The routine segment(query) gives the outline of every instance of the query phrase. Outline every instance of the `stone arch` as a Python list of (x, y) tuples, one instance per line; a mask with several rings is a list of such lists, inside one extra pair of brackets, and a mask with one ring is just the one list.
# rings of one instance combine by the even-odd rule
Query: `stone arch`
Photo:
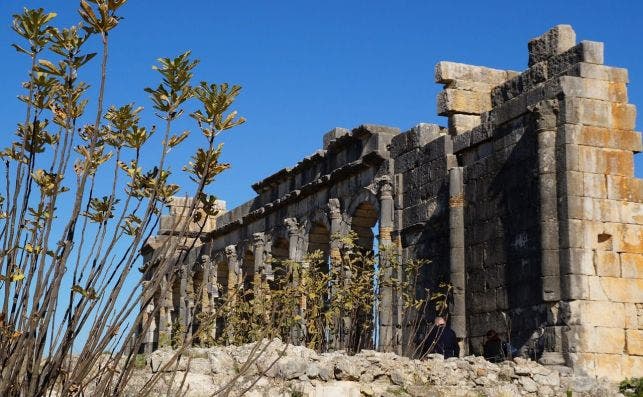
[(241, 265), (244, 289), (248, 289), (252, 288), (253, 284), (253, 279), (255, 274), (254, 253), (251, 244), (247, 244), (242, 248)]
[(329, 263), (328, 258), (330, 254), (330, 246), (331, 236), (330, 232), (331, 228), (327, 213), (322, 209), (317, 209), (307, 220), (304, 230), (306, 242), (306, 252), (310, 254), (318, 250), (322, 252), (324, 260), (321, 265), (323, 271), (328, 271)]
[(374, 238), (375, 236), (372, 230), (379, 220), (380, 208), (379, 201), (375, 195), (368, 190), (365, 189), (353, 199), (348, 207), (347, 213), (350, 217), (350, 224), (351, 228), (357, 235), (357, 244), (361, 247), (368, 249), (373, 249)]

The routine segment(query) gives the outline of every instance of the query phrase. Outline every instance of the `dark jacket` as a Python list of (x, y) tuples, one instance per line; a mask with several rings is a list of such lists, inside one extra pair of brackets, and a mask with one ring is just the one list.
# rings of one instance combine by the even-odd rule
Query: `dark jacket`
[(504, 361), (507, 356), (506, 346), (505, 345), (500, 338), (496, 337), (488, 340), (484, 343), (483, 348), (483, 352), (485, 359), (491, 362), (498, 363)]
[(455, 332), (448, 326), (434, 326), (427, 339), (429, 346), (429, 353), (437, 353), (441, 354), (446, 358), (455, 357), (459, 357), (459, 346)]

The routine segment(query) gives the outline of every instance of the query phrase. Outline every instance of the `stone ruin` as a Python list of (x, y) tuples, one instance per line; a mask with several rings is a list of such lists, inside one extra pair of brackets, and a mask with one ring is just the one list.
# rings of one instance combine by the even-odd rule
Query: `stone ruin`
[[(323, 136), (323, 148), (292, 167), (281, 170), (252, 186), (258, 196), (236, 208), (220, 213), (201, 234), (192, 224), (189, 242), (194, 245), (183, 262), (176, 264), (175, 285), (166, 285), (142, 310), (154, 316), (149, 332), (143, 337), (146, 351), (156, 350), (175, 320), (187, 325), (195, 299), (203, 299), (203, 311), (212, 307), (209, 302), (249, 277), (274, 277), (268, 258), (301, 260), (306, 253), (320, 250), (332, 260), (338, 253), (339, 243), (330, 237), (356, 231), (361, 246), (372, 247), (376, 236), (380, 245), (395, 250), (403, 260), (425, 258), (432, 262), (422, 279), (428, 288), (447, 280), (454, 288), (448, 321), (462, 343), (464, 353), (479, 354), (486, 330), (511, 331), (511, 344), (524, 348), (538, 340), (541, 363), (571, 366), (576, 374), (616, 379), (643, 375), (643, 180), (635, 178), (633, 154), (642, 151), (641, 133), (634, 131), (636, 108), (627, 99), (628, 70), (603, 65), (603, 42), (577, 41), (569, 25), (559, 25), (529, 42), (529, 67), (522, 73), (442, 61), (435, 68), (435, 82), (445, 85), (437, 99), (437, 113), (448, 118), (448, 127), (422, 123), (403, 133), (392, 127), (365, 124), (351, 130), (336, 127)], [(394, 291), (383, 290), (379, 310), (379, 351), (396, 351), (404, 339), (400, 303)], [(160, 224), (158, 235), (149, 239), (144, 248), (144, 279), (149, 277), (157, 248), (172, 238), (172, 227), (187, 221), (180, 214), (192, 201), (177, 198)], [(207, 284), (206, 297), (194, 297), (193, 287), (197, 280)]]

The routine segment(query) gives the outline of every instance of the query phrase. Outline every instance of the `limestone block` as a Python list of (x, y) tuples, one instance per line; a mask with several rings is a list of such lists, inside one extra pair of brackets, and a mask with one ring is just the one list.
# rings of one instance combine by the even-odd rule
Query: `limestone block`
[(578, 375), (594, 375), (596, 370), (595, 365), (595, 353), (577, 352), (568, 353), (568, 354), (573, 366), (574, 373)]
[(448, 126), (450, 134), (460, 134), (464, 132), (469, 131), (481, 124), (480, 123), (480, 116), (476, 115), (462, 114), (454, 114), (449, 117), (448, 122)]
[(534, 64), (545, 60), (554, 55), (561, 54), (576, 45), (576, 34), (570, 25), (557, 25), (542, 35), (529, 41), (528, 45), (529, 53), (529, 64), (530, 68)]
[(609, 380), (616, 381), (622, 380), (622, 369), (621, 364), (622, 358), (622, 354), (597, 354), (595, 357), (596, 372), (595, 375), (600, 378), (605, 378)]
[(572, 301), (568, 302), (568, 314), (564, 317), (564, 322), (569, 325), (582, 325), (624, 329), (625, 325), (625, 308), (623, 303), (600, 301), (578, 301)]
[(559, 226), (560, 234), (561, 238), (560, 243), (560, 248), (581, 248), (583, 245), (583, 221), (576, 219), (569, 219), (565, 222), (562, 222)]
[(631, 279), (611, 277), (600, 277), (600, 283), (608, 299), (613, 302), (623, 302), (636, 303), (643, 302), (643, 279)]
[(596, 251), (595, 258), (596, 272), (598, 276), (621, 277), (621, 271), (619, 254), (617, 252), (609, 251)]
[(631, 355), (643, 356), (643, 330), (628, 329), (626, 332), (626, 337), (627, 353)]
[(619, 232), (620, 239), (616, 240), (618, 244), (617, 248), (621, 252), (643, 254), (643, 225), (629, 224), (621, 224), (619, 227)]
[(563, 251), (561, 255), (562, 262), (560, 268), (561, 274), (570, 274), (593, 275), (595, 274), (594, 261), (594, 254), (592, 250), (579, 248), (571, 248)]
[(586, 275), (570, 274), (565, 275), (561, 276), (562, 292), (562, 299), (568, 300), (579, 299), (588, 299), (590, 295), (589, 294), (589, 276)]
[(621, 149), (621, 150), (638, 152), (643, 149), (643, 145), (641, 141), (641, 133), (634, 131), (613, 129), (602, 127), (567, 124), (565, 126), (565, 139), (566, 143), (575, 143), (581, 145), (591, 146), (601, 148)]
[(508, 79), (508, 72), (504, 70), (500, 70), (477, 66), (445, 61), (440, 61), (435, 68), (435, 82), (443, 84), (447, 84), (451, 83), (455, 80), (465, 80), (475, 82), (484, 83), (493, 86), (497, 85)]
[(624, 303), (625, 323), (625, 329), (639, 329), (638, 312), (637, 308), (635, 303)]
[(582, 53), (582, 58), (584, 62), (592, 64), (597, 64), (602, 65), (604, 62), (604, 45), (602, 42), (586, 41), (581, 41), (580, 45)]
[(606, 183), (605, 176), (601, 174), (585, 173), (583, 175), (584, 196), (588, 197), (601, 198), (607, 198), (607, 188)]
[(328, 148), (330, 142), (343, 136), (350, 134), (350, 132), (348, 129), (336, 127), (332, 129), (323, 135), (323, 148), (326, 149)]
[(578, 350), (584, 352), (596, 353), (619, 354), (623, 352), (625, 345), (625, 330), (621, 328), (601, 327), (597, 327), (586, 325), (579, 325), (577, 326), (570, 326)]
[(455, 113), (461, 113), (478, 115), (491, 109), (491, 98), (489, 93), (484, 93), (452, 89), (447, 88), (439, 93), (437, 99), (437, 113), (443, 116)]
[(621, 371), (621, 379), (615, 379), (620, 381), (622, 378), (631, 377), (640, 377), (643, 372), (643, 356), (636, 356), (622, 355)]
[(627, 103), (628, 98), (625, 83), (616, 83), (608, 81), (570, 76), (561, 76), (559, 81), (563, 94), (570, 97), (576, 97), (594, 99), (603, 101)]
[(628, 130), (632, 130), (635, 128), (636, 118), (636, 106), (631, 104), (621, 103), (611, 103), (611, 113), (610, 126), (617, 129)]
[(629, 82), (627, 69), (607, 66), (583, 62), (578, 62), (569, 74), (585, 78), (596, 79), (626, 84)]
[(628, 177), (607, 175), (606, 177), (608, 198), (615, 200), (625, 200), (634, 202), (638, 202), (638, 196), (640, 196), (639, 188), (643, 188), (643, 183), (639, 182), (640, 180)]
[(620, 253), (621, 269), (622, 277), (627, 278), (643, 278), (643, 254)]
[[(633, 175), (634, 166), (632, 153), (630, 151), (611, 149), (598, 148), (590, 146), (579, 146), (580, 170), (590, 173), (629, 176)], [(592, 190), (587, 188), (584, 190)]]
[(608, 301), (609, 299), (607, 295), (604, 290), (603, 286), (601, 283), (601, 277), (597, 276), (588, 276), (589, 294), (589, 299), (595, 301)]

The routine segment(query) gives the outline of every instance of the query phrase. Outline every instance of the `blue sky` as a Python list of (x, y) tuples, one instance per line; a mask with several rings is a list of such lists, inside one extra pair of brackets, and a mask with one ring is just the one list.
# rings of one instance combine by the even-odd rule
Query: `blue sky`
[[(629, 96), (631, 104), (643, 105), (643, 60), (641, 56), (643, 3), (632, 1), (469, 1), (448, 2), (402, 1), (198, 1), (129, 1), (121, 10), (125, 18), (111, 36), (107, 103), (121, 104), (133, 101), (146, 108), (144, 120), (148, 125), (157, 123), (143, 88), (158, 83), (158, 78), (150, 68), (160, 56), (173, 56), (189, 49), (201, 60), (196, 79), (240, 84), (244, 87), (235, 108), (249, 120), (245, 125), (222, 136), (225, 146), (223, 160), (232, 163), (232, 168), (220, 176), (210, 191), (233, 207), (253, 197), (250, 185), (284, 167), (292, 165), (321, 147), (323, 133), (336, 126), (351, 128), (363, 123), (387, 124), (406, 130), (421, 121), (446, 125), (446, 119), (435, 114), (435, 97), (440, 88), (433, 80), (433, 67), (440, 59), (521, 71), (527, 64), (527, 41), (559, 23), (573, 24), (579, 40), (605, 41), (605, 64), (629, 68), (630, 73)], [(9, 26), (11, 16), (24, 5), (58, 11), (58, 23), (66, 25), (77, 20), (77, 1), (3, 1), (0, 5), (0, 54), (4, 78), (0, 82), (0, 127), (10, 134), (22, 109), (14, 98), (25, 75), (26, 60), (19, 57), (9, 45), (16, 40)], [(173, 162), (176, 172), (187, 160), (188, 150), (202, 142), (195, 135), (183, 151), (174, 152)], [(83, 76), (92, 83), (98, 77), (96, 60), (90, 73)], [(187, 119), (177, 125), (177, 131), (197, 128)], [(643, 159), (637, 155), (636, 170), (639, 177), (643, 176)]]

